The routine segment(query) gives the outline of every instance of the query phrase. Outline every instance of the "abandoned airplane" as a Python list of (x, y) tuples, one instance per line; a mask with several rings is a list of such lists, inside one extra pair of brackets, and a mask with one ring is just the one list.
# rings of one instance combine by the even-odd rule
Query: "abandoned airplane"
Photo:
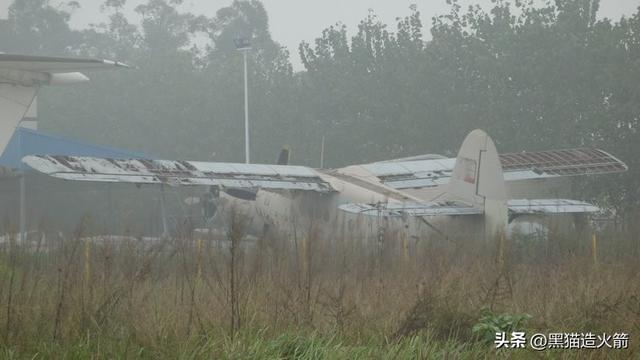
[[(481, 130), (474, 130), (465, 139), (456, 158), (427, 155), (345, 167), (338, 169), (314, 169), (302, 166), (138, 159), (116, 159), (45, 154), (25, 156), (23, 162), (37, 171), (53, 177), (67, 180), (115, 183), (150, 184), (165, 186), (209, 186), (211, 195), (232, 201), (237, 208), (256, 220), (252, 223), (257, 227), (268, 225), (287, 233), (296, 228), (300, 230), (314, 226), (324, 233), (347, 227), (353, 231), (370, 227), (384, 218), (385, 226), (396, 227), (418, 237), (432, 232), (442, 235), (463, 231), (489, 237), (504, 232), (509, 222), (521, 216), (544, 216), (566, 214), (586, 214), (598, 211), (596, 206), (581, 201), (559, 198), (558, 194), (563, 193), (567, 177), (625, 172), (628, 167), (612, 155), (597, 149), (575, 149), (499, 154), (491, 138)], [(13, 128), (28, 109), (39, 85), (83, 81), (83, 74), (59, 75), (60, 71), (73, 71), (96, 67), (119, 66), (120, 63), (83, 59), (12, 57), (5, 55), (0, 60), (0, 70), (5, 80), (0, 90), (13, 96), (9, 123), (3, 115), (3, 128)], [(7, 142), (5, 138), (0, 138), (0, 145)]]
[[(243, 189), (258, 190), (254, 200), (236, 200), (247, 213), (283, 231), (290, 232), (293, 223), (301, 230), (315, 222), (323, 229), (338, 229), (347, 224), (352, 228), (363, 217), (375, 218), (382, 217), (408, 230), (412, 236), (420, 236), (429, 231), (445, 234), (462, 229), (491, 236), (503, 231), (511, 219), (525, 215), (585, 214), (598, 211), (596, 206), (581, 201), (546, 197), (555, 190), (554, 180), (569, 176), (622, 172), (627, 169), (626, 165), (606, 152), (595, 149), (574, 149), (499, 155), (491, 138), (482, 130), (474, 130), (465, 139), (456, 159), (412, 159), (351, 166), (339, 169), (314, 169), (300, 166), (133, 159), (112, 159), (47, 155), (27, 156), (22, 160), (32, 168), (47, 175), (66, 180), (180, 186), (211, 186), (222, 191)], [(518, 198), (525, 187), (528, 198)], [(371, 223), (364, 221), (365, 227), (370, 227)], [(538, 196), (531, 196), (537, 190)]]

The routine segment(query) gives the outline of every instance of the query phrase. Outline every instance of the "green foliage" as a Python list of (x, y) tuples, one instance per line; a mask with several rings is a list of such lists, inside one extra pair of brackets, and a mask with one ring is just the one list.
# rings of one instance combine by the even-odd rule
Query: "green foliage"
[(479, 339), (488, 344), (493, 342), (497, 333), (504, 332), (508, 334), (514, 331), (524, 331), (524, 327), (527, 321), (533, 317), (528, 314), (523, 314), (493, 313), (490, 309), (484, 308), (482, 317), (479, 319), (478, 323), (473, 326), (472, 331)]
[(40, 97), (41, 128), (95, 142), (145, 152), (159, 157), (227, 161), (243, 160), (243, 99), (241, 54), (236, 51), (232, 40), (240, 34), (251, 35), (253, 48), (249, 61), (249, 92), (253, 161), (272, 163), (282, 143), (292, 145), (295, 164), (318, 165), (321, 137), (326, 139), (325, 165), (334, 166), (433, 152), (453, 155), (467, 131), (481, 127), (493, 136), (501, 152), (584, 146), (595, 146), (609, 151), (628, 163), (630, 172), (604, 181), (579, 182), (583, 194), (619, 210), (640, 208), (640, 159), (636, 156), (640, 142), (640, 91), (637, 85), (640, 80), (640, 12), (616, 21), (597, 18), (599, 1), (565, 0), (542, 4), (532, 1), (496, 1), (488, 12), (476, 6), (465, 9), (456, 1), (451, 1), (450, 12), (434, 18), (427, 33), (416, 5), (394, 24), (385, 24), (371, 11), (354, 30), (339, 23), (326, 29), (312, 42), (300, 44), (299, 54), (306, 71), (293, 72), (288, 53), (270, 36), (268, 15), (260, 1), (235, 1), (210, 18), (180, 11), (177, 6), (181, 1), (149, 0), (136, 8), (143, 21), (139, 25), (129, 22), (121, 12), (125, 1), (105, 0), (106, 22), (81, 31), (69, 28), (70, 8), (53, 7), (45, 0), (15, 0), (7, 21), (0, 21), (0, 44), (4, 52), (92, 55), (118, 59), (136, 66), (133, 70), (91, 75), (94, 81), (89, 85), (43, 91)]
[(280, 359), (284, 360), (349, 359), (408, 359), (412, 358), (429, 359), (437, 359), (448, 356), (462, 356), (468, 358), (481, 357), (487, 350), (480, 347), (449, 343), (432, 342), (422, 337), (411, 337), (397, 343), (385, 344), (373, 338), (361, 345), (352, 345), (344, 344), (332, 337), (315, 334), (299, 334), (288, 332), (276, 337), (270, 337), (254, 333), (238, 340), (232, 345), (214, 338), (210, 338), (199, 341), (188, 341), (174, 348), (172, 344), (164, 344), (163, 348), (152, 350), (135, 343), (123, 345), (124, 341), (117, 342), (107, 338), (61, 344), (55, 344), (44, 341), (39, 342), (34, 348), (22, 353), (9, 349), (3, 349), (0, 354), (5, 359), (13, 359), (30, 358), (25, 355), (32, 352), (36, 357), (53, 358), (83, 359), (94, 357), (150, 359), (172, 358), (185, 359), (215, 358), (220, 359)]

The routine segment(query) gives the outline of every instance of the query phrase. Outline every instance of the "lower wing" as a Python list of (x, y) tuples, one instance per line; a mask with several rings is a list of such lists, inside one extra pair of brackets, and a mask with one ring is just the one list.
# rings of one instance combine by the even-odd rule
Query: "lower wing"
[[(338, 206), (342, 210), (352, 213), (373, 216), (450, 216), (473, 215), (480, 215), (484, 213), (483, 209), (471, 205), (460, 201), (441, 201), (439, 202), (409, 203), (381, 203), (345, 204)], [(524, 215), (546, 215), (569, 214), (585, 214), (597, 212), (600, 210), (597, 206), (584, 202), (576, 200), (560, 199), (537, 199), (533, 200), (525, 199), (511, 199), (506, 203), (510, 219)]]
[(461, 201), (441, 201), (439, 202), (409, 203), (352, 203), (340, 205), (339, 208), (344, 211), (351, 213), (373, 216), (445, 216), (468, 215), (479, 215), (483, 214), (484, 210)]

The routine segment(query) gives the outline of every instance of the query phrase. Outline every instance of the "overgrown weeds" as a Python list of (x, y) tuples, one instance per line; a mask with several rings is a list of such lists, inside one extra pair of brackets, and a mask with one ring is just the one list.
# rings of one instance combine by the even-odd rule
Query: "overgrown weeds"
[[(439, 239), (419, 239), (408, 245), (398, 234), (375, 234), (373, 245), (384, 235), (384, 252), (371, 249), (366, 241), (351, 241), (347, 233), (325, 240), (310, 226), (290, 239), (267, 232), (254, 238), (246, 236), (247, 219), (231, 218), (226, 236), (196, 235), (187, 225), (174, 239), (92, 236), (89, 222), (82, 222), (74, 234), (43, 234), (37, 241), (19, 242), (10, 235), (0, 250), (0, 329), (1, 349), (3, 358), (52, 357), (233, 358), (261, 357), (286, 359), (347, 358), (437, 358), (450, 355), (471, 358), (495, 355), (491, 335), (497, 331), (576, 332), (631, 332), (630, 348), (606, 355), (627, 358), (640, 350), (632, 335), (640, 332), (640, 265), (634, 256), (623, 256), (616, 251), (638, 251), (635, 237), (617, 233), (599, 238), (603, 250), (596, 265), (587, 245), (562, 253), (577, 239), (551, 238), (521, 247), (516, 241), (506, 247), (484, 242), (444, 242)], [(546, 259), (544, 251), (530, 252), (533, 245), (552, 249), (554, 256)], [(509, 279), (508, 295), (500, 288), (503, 275)], [(513, 354), (527, 356), (529, 350), (515, 350)]]

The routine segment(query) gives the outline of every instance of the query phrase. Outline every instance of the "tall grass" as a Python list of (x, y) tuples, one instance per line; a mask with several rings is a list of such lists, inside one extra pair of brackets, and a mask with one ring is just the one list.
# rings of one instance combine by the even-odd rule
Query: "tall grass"
[[(381, 233), (374, 250), (368, 242), (354, 241), (347, 235), (324, 240), (311, 226), (304, 236), (300, 231), (291, 239), (267, 231), (253, 240), (245, 239), (246, 220), (231, 217), (226, 236), (197, 235), (185, 224), (174, 238), (159, 240), (89, 236), (92, 225), (83, 220), (72, 234), (45, 234), (21, 243), (8, 234), (0, 252), (0, 350), (2, 358), (114, 358), (131, 357), (154, 358), (395, 358), (405, 358), (552, 357), (560, 355), (571, 358), (630, 357), (639, 355), (640, 311), (640, 248), (635, 235), (613, 232), (599, 235), (597, 261), (593, 257), (590, 232), (551, 235), (547, 240), (534, 240), (515, 237), (504, 241), (421, 239), (408, 241), (402, 234)], [(471, 330), (488, 314), (528, 314), (531, 318), (521, 325), (526, 332), (630, 332), (630, 350), (575, 351), (536, 353), (528, 350), (498, 351)]]

